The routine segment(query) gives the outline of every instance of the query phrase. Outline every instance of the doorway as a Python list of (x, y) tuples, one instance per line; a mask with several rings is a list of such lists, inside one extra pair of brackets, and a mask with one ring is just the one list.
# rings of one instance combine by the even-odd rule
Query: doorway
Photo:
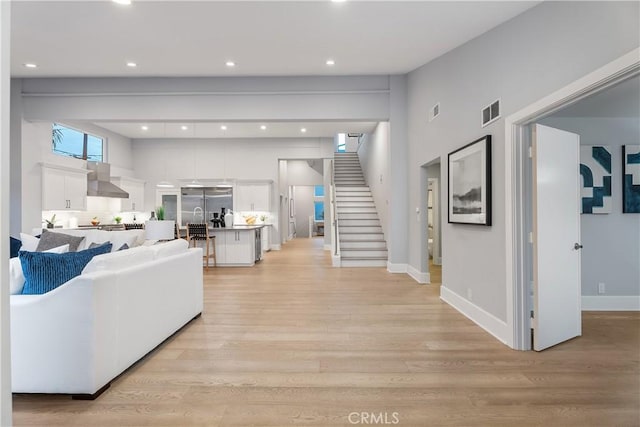
[(422, 182), (421, 187), (422, 197), (421, 233), (421, 271), (427, 272), (424, 282), (438, 285), (442, 285), (442, 243), (441, 220), (442, 213), (441, 198), (441, 167), (440, 158), (437, 158), (422, 166), (421, 170)]
[[(505, 140), (506, 228), (507, 257), (506, 261), (507, 305), (507, 322), (513, 334), (508, 344), (516, 349), (531, 350), (531, 300), (539, 295), (531, 295), (531, 276), (534, 272), (535, 265), (531, 252), (533, 225), (536, 220), (531, 201), (534, 183), (533, 168), (530, 164), (530, 154), (527, 127), (561, 109), (569, 106), (588, 96), (598, 93), (640, 73), (640, 63), (637, 52), (632, 52), (520, 111), (510, 116), (505, 120), (506, 130)], [(580, 296), (576, 295), (579, 304)]]

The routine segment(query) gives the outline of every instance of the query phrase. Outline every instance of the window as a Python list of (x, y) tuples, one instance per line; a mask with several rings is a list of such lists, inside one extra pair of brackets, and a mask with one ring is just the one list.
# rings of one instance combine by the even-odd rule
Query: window
[(337, 152), (346, 152), (346, 134), (342, 133), (339, 133), (338, 135), (338, 139)]
[(314, 220), (317, 221), (324, 221), (324, 202), (316, 201), (314, 203)]
[(314, 219), (316, 222), (320, 221), (320, 222), (324, 221), (324, 185), (314, 185), (314, 199), (321, 199), (321, 201), (317, 200), (314, 201)]
[(52, 150), (55, 154), (72, 157), (85, 160), (103, 162), (103, 149), (104, 139), (78, 130), (67, 127), (54, 122), (52, 132)]

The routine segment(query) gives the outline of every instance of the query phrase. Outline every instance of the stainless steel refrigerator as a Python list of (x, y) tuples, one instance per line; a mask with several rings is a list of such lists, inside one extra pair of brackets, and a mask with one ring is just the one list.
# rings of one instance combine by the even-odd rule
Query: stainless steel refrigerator
[(211, 226), (216, 213), (219, 217), (223, 207), (227, 212), (233, 208), (233, 191), (231, 187), (205, 187), (203, 188), (181, 188), (181, 209), (182, 224), (184, 227), (188, 223), (207, 223)]

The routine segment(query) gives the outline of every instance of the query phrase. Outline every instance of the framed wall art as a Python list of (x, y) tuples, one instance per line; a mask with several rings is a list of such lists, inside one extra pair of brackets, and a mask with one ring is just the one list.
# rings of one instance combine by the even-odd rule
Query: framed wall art
[(491, 136), (487, 135), (455, 151), (448, 154), (448, 222), (458, 224), (470, 224), (491, 226)]
[(581, 213), (586, 214), (607, 214), (612, 212), (612, 158), (610, 146), (580, 146), (580, 153), (581, 196)]
[(622, 147), (623, 151), (623, 213), (640, 213), (640, 145), (626, 145)]

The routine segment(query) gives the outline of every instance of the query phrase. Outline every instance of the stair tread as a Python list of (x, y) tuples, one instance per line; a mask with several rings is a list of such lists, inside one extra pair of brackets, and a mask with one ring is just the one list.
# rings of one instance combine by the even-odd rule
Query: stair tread
[(364, 251), (368, 251), (372, 252), (375, 251), (384, 252), (388, 252), (387, 248), (342, 248), (341, 246), (341, 252), (349, 252)]
[(354, 260), (386, 260), (389, 258), (385, 256), (364, 256), (360, 255), (358, 256), (342, 255), (341, 253), (341, 259)]

